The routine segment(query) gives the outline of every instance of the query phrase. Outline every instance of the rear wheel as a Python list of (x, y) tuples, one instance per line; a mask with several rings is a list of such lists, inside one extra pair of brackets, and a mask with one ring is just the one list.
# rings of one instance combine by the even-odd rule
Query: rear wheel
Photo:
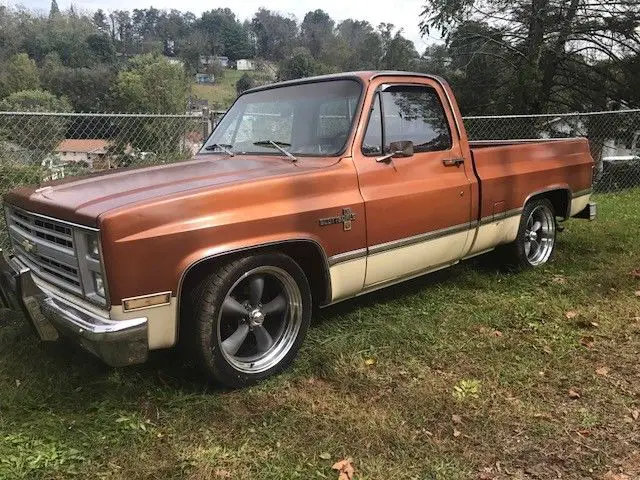
[(547, 262), (553, 253), (555, 247), (556, 233), (556, 223), (555, 214), (552, 204), (547, 199), (541, 198), (528, 202), (523, 211), (516, 240), (511, 244), (507, 246), (507, 253), (509, 257), (509, 263), (520, 268), (531, 268), (539, 266)]
[(311, 309), (311, 293), (305, 274), (295, 261), (283, 254), (274, 253), (243, 257), (227, 264), (202, 282), (194, 306), (196, 326), (195, 333), (195, 355), (199, 365), (210, 377), (230, 387), (240, 387), (254, 383), (280, 371), (291, 363), (300, 347), (310, 323)]

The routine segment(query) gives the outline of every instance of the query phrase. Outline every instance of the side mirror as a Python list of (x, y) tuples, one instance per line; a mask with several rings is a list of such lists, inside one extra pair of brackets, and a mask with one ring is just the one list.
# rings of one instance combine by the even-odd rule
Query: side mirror
[(412, 141), (399, 141), (395, 142), (391, 142), (389, 146), (390, 153), (376, 159), (377, 162), (388, 163), (394, 158), (409, 157), (414, 156), (414, 146)]

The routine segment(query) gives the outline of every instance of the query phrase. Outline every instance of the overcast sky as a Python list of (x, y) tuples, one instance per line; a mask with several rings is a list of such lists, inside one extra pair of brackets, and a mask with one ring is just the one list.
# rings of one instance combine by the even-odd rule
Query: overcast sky
[[(160, 9), (174, 8), (199, 14), (205, 10), (228, 7), (238, 15), (241, 20), (250, 19), (255, 11), (262, 7), (293, 15), (301, 22), (306, 12), (320, 8), (326, 11), (333, 19), (338, 21), (350, 18), (369, 21), (374, 27), (383, 22), (392, 23), (403, 30), (405, 36), (414, 42), (420, 54), (426, 45), (433, 42), (433, 38), (421, 38), (418, 25), (419, 17), (424, 0), (397, 0), (390, 2), (378, 2), (370, 0), (251, 0), (182, 0), (178, 2), (171, 0), (57, 0), (60, 9), (67, 9), (71, 3), (80, 10), (94, 11), (100, 8), (106, 11), (121, 9), (147, 8), (151, 6)], [(29, 8), (48, 12), (51, 0), (0, 0), (0, 4), (11, 6), (22, 5)]]

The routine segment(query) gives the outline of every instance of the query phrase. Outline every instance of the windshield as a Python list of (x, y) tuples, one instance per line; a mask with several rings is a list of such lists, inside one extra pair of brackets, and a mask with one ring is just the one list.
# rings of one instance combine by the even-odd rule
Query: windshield
[(251, 93), (240, 96), (212, 133), (203, 148), (202, 152), (224, 154), (226, 149), (237, 155), (246, 154), (266, 154), (283, 155), (281, 148), (293, 155), (308, 156), (319, 155), (326, 156), (337, 155), (343, 150), (350, 133), (361, 93), (361, 84), (355, 80), (334, 80), (278, 87)]

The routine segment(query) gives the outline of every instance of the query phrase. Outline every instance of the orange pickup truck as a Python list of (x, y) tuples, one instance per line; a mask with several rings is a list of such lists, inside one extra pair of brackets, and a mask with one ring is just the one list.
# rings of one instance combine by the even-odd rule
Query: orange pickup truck
[(596, 206), (591, 201), (593, 162), (586, 139), (490, 141), (469, 142), (453, 92), (443, 79), (429, 75), (398, 72), (357, 72), (303, 79), (260, 87), (241, 94), (193, 160), (180, 163), (125, 170), (13, 190), (3, 198), (11, 250), (2, 255), (0, 281), (3, 300), (23, 310), (43, 341), (68, 336), (113, 367), (144, 362), (149, 351), (183, 345), (208, 377), (233, 387), (250, 384), (283, 369), (293, 360), (307, 332), (314, 306), (325, 306), (442, 268), (500, 247), (505, 262), (528, 268), (546, 263), (554, 250), (558, 221), (572, 217), (594, 219)]

